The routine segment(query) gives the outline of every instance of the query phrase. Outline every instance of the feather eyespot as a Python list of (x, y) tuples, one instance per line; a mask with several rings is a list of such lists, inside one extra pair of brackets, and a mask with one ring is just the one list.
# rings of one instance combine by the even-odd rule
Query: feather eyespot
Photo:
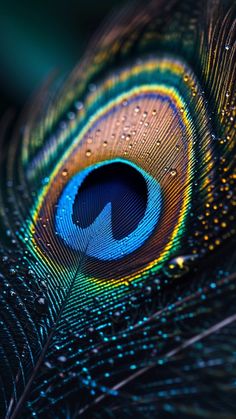
[[(88, 94), (85, 100), (82, 115), (73, 133), (73, 138), (43, 189), (37, 210), (36, 226), (34, 233), (35, 244), (55, 262), (69, 265), (75, 254), (83, 254), (88, 257), (84, 268), (87, 274), (98, 278), (122, 281), (126, 278), (132, 279), (151, 269), (159, 269), (170, 253), (179, 246), (182, 238), (192, 194), (194, 176), (207, 169), (204, 160), (211, 155), (211, 143), (210, 127), (201, 97), (196, 99), (183, 78), (183, 74), (189, 73), (188, 80), (197, 85), (196, 81), (186, 65), (176, 60), (168, 58), (158, 59), (150, 58), (140, 66), (135, 64), (106, 79), (93, 91)], [(51, 220), (42, 238), (41, 225), (45, 219)], [(199, 120), (195, 113), (200, 104), (203, 108)], [(198, 164), (195, 155), (202, 159)], [(199, 122), (205, 125), (199, 128)], [(63, 260), (63, 249), (66, 256)], [(60, 249), (60, 257), (56, 249)], [(205, 149), (201, 149), (203, 142)], [(51, 243), (48, 249), (47, 242)]]

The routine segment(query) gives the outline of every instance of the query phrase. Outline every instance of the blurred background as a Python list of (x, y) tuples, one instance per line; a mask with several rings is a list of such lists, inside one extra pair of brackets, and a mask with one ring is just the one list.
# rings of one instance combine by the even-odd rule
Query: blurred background
[(53, 70), (58, 70), (59, 74), (69, 72), (78, 61), (92, 35), (103, 21), (114, 9), (125, 4), (129, 0), (32, 0), (0, 0), (0, 114), (10, 107), (19, 110)]

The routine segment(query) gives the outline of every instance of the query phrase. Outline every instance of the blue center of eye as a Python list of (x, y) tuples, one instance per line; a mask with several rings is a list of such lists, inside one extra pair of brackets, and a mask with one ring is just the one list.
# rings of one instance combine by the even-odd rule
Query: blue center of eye
[(56, 229), (59, 235), (71, 249), (85, 253), (89, 256), (106, 261), (120, 259), (141, 247), (150, 236), (157, 225), (160, 217), (162, 202), (160, 184), (143, 170), (131, 162), (120, 159), (116, 159), (95, 164), (76, 174), (68, 183), (64, 189), (58, 203), (58, 207), (56, 215)]
[(147, 185), (144, 178), (140, 172), (130, 165), (118, 162), (115, 162), (108, 165), (102, 166), (89, 173), (81, 185), (74, 200), (72, 220), (78, 226), (82, 228), (89, 227), (96, 219), (107, 204), (111, 203), (112, 212), (111, 217), (112, 235), (115, 240), (119, 240), (126, 237), (136, 229), (139, 223), (143, 219), (146, 210), (148, 195)]

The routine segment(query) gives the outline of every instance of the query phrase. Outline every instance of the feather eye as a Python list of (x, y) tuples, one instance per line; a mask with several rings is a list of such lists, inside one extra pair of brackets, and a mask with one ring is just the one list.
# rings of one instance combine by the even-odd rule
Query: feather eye
[[(212, 261), (219, 248), (225, 256), (227, 243), (235, 236), (234, 203), (235, 93), (233, 89), (235, 77), (235, 7), (229, 1), (219, 7), (219, 2), (209, 0), (206, 8), (201, 1), (193, 7), (193, 1), (151, 2), (144, 7), (126, 9), (92, 42), (84, 59), (47, 105), (39, 99), (29, 112), (24, 126), (7, 148), (7, 158), (2, 167), (4, 184), (1, 188), (1, 220), (3, 251), (3, 301), (6, 306), (2, 322), (2, 412), (8, 417), (62, 417), (94, 414), (98, 403), (104, 408), (100, 416), (105, 418), (107, 403), (119, 416), (131, 412), (149, 418), (158, 404), (158, 414), (194, 415), (214, 413), (208, 397), (212, 390), (209, 386), (203, 395), (200, 389), (200, 363), (196, 360), (199, 347), (194, 345), (204, 338), (209, 338), (210, 349), (214, 331), (231, 325), (234, 320), (231, 303), (234, 277), (222, 278), (223, 263), (216, 270)], [(208, 345), (201, 347), (207, 374), (212, 374)], [(229, 375), (220, 369), (226, 383), (225, 388), (232, 387)], [(229, 351), (225, 346), (219, 357), (222, 364)], [(190, 347), (188, 357), (179, 358), (179, 353)], [(200, 270), (209, 263), (208, 276)], [(183, 374), (179, 378), (175, 368)]]
[[(164, 57), (160, 59), (149, 58), (143, 61), (142, 65), (135, 63), (106, 78), (96, 89), (85, 98), (81, 125), (73, 130), (73, 142), (69, 144), (41, 191), (32, 215), (33, 220), (29, 226), (35, 247), (62, 268), (71, 265), (71, 259), (80, 253), (89, 256), (85, 269), (89, 275), (118, 283), (126, 282), (145, 273), (159, 269), (172, 251), (180, 246), (183, 231), (186, 227), (186, 218), (193, 195), (193, 185), (198, 176), (199, 184), (195, 194), (203, 187), (203, 183), (209, 171), (209, 163), (212, 159), (212, 132), (205, 108), (203, 96), (195, 93), (201, 90), (187, 66), (176, 60)], [(30, 162), (29, 170), (30, 176), (36, 176), (37, 168), (36, 163)], [(34, 158), (37, 162), (43, 154), (47, 154), (48, 143)], [(115, 238), (115, 230), (120, 234), (120, 240)], [(191, 86), (195, 86), (194, 93)]]

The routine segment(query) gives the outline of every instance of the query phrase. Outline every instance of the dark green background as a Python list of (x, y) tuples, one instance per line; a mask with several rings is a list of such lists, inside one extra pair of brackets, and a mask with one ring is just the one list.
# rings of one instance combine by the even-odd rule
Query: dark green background
[(62, 0), (44, 1), (34, 0), (30, 1), (12, 0), (0, 1), (0, 103), (1, 111), (11, 106), (21, 107), (30, 96), (53, 70), (59, 70), (59, 74), (70, 71), (78, 61), (92, 35), (109, 13), (123, 5), (128, 0), (74, 0), (70, 1)]

